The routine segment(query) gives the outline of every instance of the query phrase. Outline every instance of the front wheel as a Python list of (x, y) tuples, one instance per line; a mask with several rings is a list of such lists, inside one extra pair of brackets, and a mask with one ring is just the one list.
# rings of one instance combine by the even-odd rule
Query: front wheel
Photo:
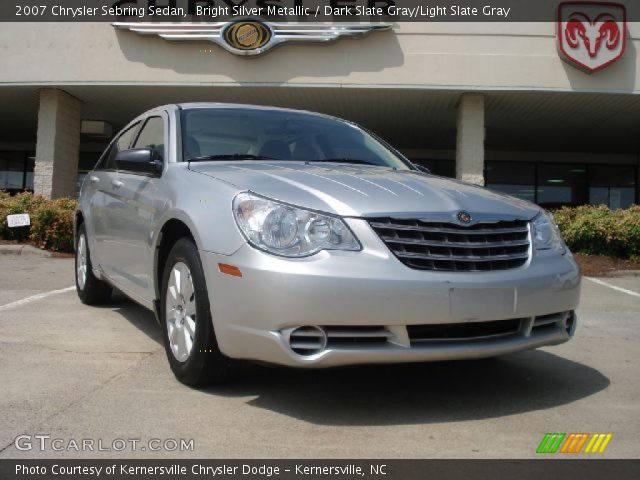
[(214, 333), (209, 301), (201, 261), (196, 247), (190, 239), (182, 238), (174, 245), (168, 256), (163, 275), (160, 313), (163, 325), (165, 350), (172, 370), (177, 379), (186, 385), (199, 386), (215, 383), (219, 383), (228, 379), (232, 370), (232, 361), (220, 352)]

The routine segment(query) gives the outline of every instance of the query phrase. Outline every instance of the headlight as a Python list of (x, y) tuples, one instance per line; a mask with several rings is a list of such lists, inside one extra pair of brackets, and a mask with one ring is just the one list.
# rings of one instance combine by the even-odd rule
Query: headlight
[(564, 253), (565, 247), (561, 234), (554, 220), (552, 215), (545, 211), (542, 211), (532, 222), (533, 229), (532, 231), (534, 248), (538, 250), (545, 250), (554, 249)]
[(288, 257), (301, 257), (308, 256), (323, 250), (347, 250), (356, 251), (361, 249), (360, 244), (344, 222), (340, 218), (295, 207), (246, 192), (242, 192), (235, 197), (233, 203), (233, 211), (237, 224), (248, 240), (253, 246), (271, 253)]

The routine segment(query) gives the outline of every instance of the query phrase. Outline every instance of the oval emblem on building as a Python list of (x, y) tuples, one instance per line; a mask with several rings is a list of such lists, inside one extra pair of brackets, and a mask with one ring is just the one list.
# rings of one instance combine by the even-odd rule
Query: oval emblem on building
[(268, 26), (260, 22), (254, 21), (241, 21), (230, 24), (224, 31), (224, 40), (232, 47), (239, 50), (249, 51), (259, 49), (267, 44), (271, 38), (271, 31)]
[(462, 223), (467, 224), (471, 222), (472, 218), (470, 214), (468, 212), (464, 211), (459, 211), (457, 214), (457, 219)]

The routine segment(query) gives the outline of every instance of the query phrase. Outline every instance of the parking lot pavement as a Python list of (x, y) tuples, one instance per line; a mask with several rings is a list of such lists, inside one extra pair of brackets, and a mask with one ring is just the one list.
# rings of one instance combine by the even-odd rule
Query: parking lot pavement
[(48, 258), (34, 256), (5, 254), (0, 256), (0, 266), (2, 270), (0, 274), (0, 305), (4, 305), (21, 299), (47, 291), (61, 289), (74, 285), (74, 259)]
[[(583, 283), (583, 295), (576, 338), (567, 344), (491, 360), (350, 368), (316, 371), (252, 367), (233, 384), (201, 391), (184, 387), (174, 380), (164, 356), (159, 329), (151, 313), (122, 298), (105, 308), (82, 306), (73, 290), (55, 294), (0, 310), (0, 457), (17, 458), (71, 457), (318, 458), (431, 458), (435, 457), (512, 458), (535, 457), (535, 449), (546, 432), (613, 432), (613, 437), (603, 458), (640, 458), (640, 298), (586, 279)], [(25, 295), (63, 288), (73, 284), (73, 260), (0, 257), (0, 281), (3, 305)], [(102, 439), (104, 448), (113, 448), (114, 439), (140, 439), (142, 447), (151, 439), (193, 439), (193, 451), (154, 452), (139, 450), (78, 452), (70, 446), (70, 440)], [(63, 440), (62, 451), (17, 451), (13, 441), (19, 434), (46, 434)], [(640, 277), (603, 279), (623, 289), (640, 292)]]

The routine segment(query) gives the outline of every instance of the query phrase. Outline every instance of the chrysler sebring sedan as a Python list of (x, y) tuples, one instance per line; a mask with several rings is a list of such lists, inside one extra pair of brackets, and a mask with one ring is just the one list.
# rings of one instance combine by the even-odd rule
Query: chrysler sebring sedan
[(159, 107), (134, 119), (114, 139), (83, 183), (76, 218), (76, 286), (81, 301), (88, 304), (107, 303), (114, 287), (153, 312), (162, 328), (168, 361), (176, 377), (187, 385), (199, 385), (226, 380), (238, 360), (251, 360), (298, 367), (323, 367), (366, 363), (415, 362), (488, 357), (565, 342), (574, 335), (580, 288), (580, 273), (551, 216), (536, 205), (483, 188), (429, 174), (372, 133), (352, 123), (325, 115), (277, 108), (218, 104), (184, 104)]

